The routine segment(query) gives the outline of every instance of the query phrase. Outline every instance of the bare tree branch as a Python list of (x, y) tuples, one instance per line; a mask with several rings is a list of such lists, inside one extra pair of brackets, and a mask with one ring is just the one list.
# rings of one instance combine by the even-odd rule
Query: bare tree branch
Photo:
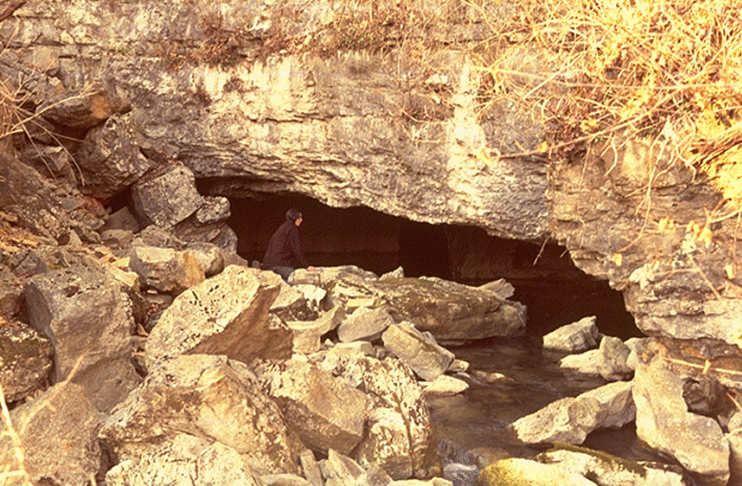
[(27, 0), (20, 0), (6, 7), (4, 11), (0, 15), (0, 23), (13, 15), (13, 13), (27, 3)]

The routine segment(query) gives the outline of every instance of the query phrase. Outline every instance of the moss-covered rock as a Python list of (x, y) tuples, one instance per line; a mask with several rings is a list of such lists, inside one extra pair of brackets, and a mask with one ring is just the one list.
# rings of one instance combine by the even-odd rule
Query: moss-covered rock
[(546, 465), (530, 460), (518, 458), (508, 458), (496, 462), (482, 470), (475, 486), (551, 486), (555, 485), (566, 486), (596, 486), (593, 482), (580, 475), (567, 472), (555, 466)]

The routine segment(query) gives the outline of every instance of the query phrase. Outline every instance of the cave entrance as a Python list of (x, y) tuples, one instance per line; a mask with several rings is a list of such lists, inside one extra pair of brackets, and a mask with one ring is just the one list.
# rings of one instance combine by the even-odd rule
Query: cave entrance
[(503, 278), (516, 288), (512, 299), (524, 303), (528, 309), (527, 334), (537, 336), (590, 315), (597, 315), (597, 325), (602, 333), (624, 339), (641, 335), (632, 317), (625, 309), (622, 294), (610, 288), (607, 282), (593, 278), (576, 268), (563, 247), (553, 244), (541, 245), (489, 236), (483, 229), (470, 227), (419, 223), (383, 214), (365, 207), (341, 209), (332, 208), (306, 197), (289, 197), (276, 195), (255, 199), (230, 199), (232, 212), (229, 223), (238, 235), (238, 253), (248, 261), (262, 260), (270, 235), (284, 220), (286, 211), (293, 206), (303, 211), (302, 237), (306, 256), (311, 264), (321, 266), (354, 265), (381, 275), (402, 266), (407, 277), (434, 276), (474, 286)]

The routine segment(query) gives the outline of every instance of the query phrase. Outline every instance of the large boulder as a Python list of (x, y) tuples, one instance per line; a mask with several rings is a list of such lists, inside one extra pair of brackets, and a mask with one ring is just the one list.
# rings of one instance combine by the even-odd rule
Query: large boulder
[(135, 135), (130, 116), (115, 115), (106, 120), (104, 124), (90, 130), (84, 138), (77, 155), (76, 159), (81, 176), (81, 188), (83, 192), (105, 201), (110, 200), (133, 185), (148, 171), (156, 165), (144, 157), (139, 149), (135, 139)]
[(600, 338), (595, 316), (588, 316), (574, 323), (563, 326), (543, 336), (542, 342), (545, 349), (570, 353), (583, 352), (598, 346)]
[(263, 392), (254, 374), (243, 364), (223, 356), (201, 355), (179, 356), (151, 371), (143, 383), (119, 406), (115, 409), (100, 431), (100, 437), (123, 461), (130, 460), (144, 464), (152, 461), (164, 443), (177, 444), (180, 435), (185, 434), (203, 439), (196, 455), (205, 453), (210, 444), (219, 443), (235, 450), (255, 474), (294, 473), (298, 471), (298, 455), (303, 449), (297, 437), (288, 427), (276, 403)]
[(441, 461), (429, 411), (421, 388), (409, 367), (396, 358), (378, 359), (358, 353), (328, 353), (314, 358), (320, 368), (326, 370), (367, 394), (368, 402), (366, 433), (351, 455), (360, 464), (365, 467), (375, 464), (384, 469), (393, 479), (428, 478), (441, 475)]
[(590, 350), (580, 354), (567, 355), (559, 361), (560, 368), (574, 370), (584, 374), (598, 375), (608, 381), (616, 381), (630, 378), (634, 371), (627, 365), (627, 360), (630, 353), (630, 349), (619, 338), (610, 336), (604, 336), (600, 341), (599, 348)]
[(246, 363), (255, 357), (276, 358), (290, 358), (292, 347), (292, 331), (278, 319), (269, 315), (269, 309), (279, 292), (282, 281), (277, 274), (231, 264), (221, 273), (181, 293), (163, 313), (148, 338), (145, 349), (147, 366), (151, 368), (158, 363), (182, 354), (221, 354)]
[(415, 325), (418, 330), (430, 332), (440, 343), (475, 340), (512, 334), (525, 326), (525, 307), (521, 303), (504, 300), (493, 292), (436, 278), (389, 278), (382, 280), (355, 272), (339, 272), (334, 275), (327, 275), (323, 271), (321, 277), (322, 283), (328, 290), (331, 301), (335, 304), (346, 304), (350, 299), (369, 298), (382, 304), (396, 322), (407, 321)]
[(519, 458), (510, 458), (500, 460), (488, 466), (481, 471), (476, 484), (478, 486), (524, 485), (533, 486), (552, 486), (557, 484), (563, 486), (592, 486), (596, 484), (579, 474), (566, 471), (556, 466), (546, 465), (536, 461)]
[(718, 422), (712, 418), (689, 412), (688, 407), (683, 397), (683, 380), (667, 368), (661, 357), (657, 357), (649, 362), (638, 367), (633, 382), (633, 398), (636, 405), (636, 429), (638, 438), (653, 448), (676, 459), (684, 468), (703, 477), (707, 483), (717, 485), (726, 484), (730, 475), (730, 451), (728, 442)]
[(131, 190), (136, 214), (145, 227), (151, 223), (164, 228), (170, 228), (183, 221), (196, 212), (203, 205), (203, 198), (196, 188), (194, 174), (181, 164), (174, 164), (164, 169), (154, 177), (140, 182)]
[(26, 281), (25, 291), (31, 325), (49, 338), (54, 346), (54, 368), (51, 381), (60, 382), (71, 376), (72, 381), (83, 386), (87, 395), (96, 407), (106, 412), (125, 399), (129, 392), (137, 386), (141, 380), (130, 359), (133, 349), (131, 335), (135, 326), (131, 300), (127, 294), (123, 284), (107, 272), (95, 265), (89, 265), (39, 274)]
[(273, 364), (266, 362), (254, 367), (265, 392), (274, 399), (281, 409), (288, 424), (299, 436), (306, 446), (323, 454), (332, 449), (345, 454), (350, 453), (363, 437), (367, 411), (367, 398), (365, 394), (341, 380), (303, 360), (294, 359), (278, 364)]
[(388, 311), (383, 307), (378, 308), (360, 307), (341, 322), (337, 330), (338, 338), (341, 342), (351, 342), (357, 340), (363, 340), (372, 341), (378, 339), (389, 326), (395, 323)]
[(11, 423), (20, 443), (14, 443), (4, 421), (0, 427), (0, 464), (3, 464), (2, 475), (27, 473), (29, 483), (11, 480), (6, 484), (59, 484), (73, 486), (85, 486), (90, 484), (90, 479), (97, 474), (101, 466), (101, 450), (96, 436), (100, 427), (100, 414), (87, 398), (84, 388), (72, 383), (59, 383), (40, 395), (32, 402), (21, 405), (11, 412)]

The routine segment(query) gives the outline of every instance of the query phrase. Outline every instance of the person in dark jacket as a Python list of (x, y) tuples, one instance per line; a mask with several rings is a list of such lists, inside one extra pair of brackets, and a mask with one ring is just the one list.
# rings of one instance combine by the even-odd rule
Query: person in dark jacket
[(303, 221), (303, 215), (299, 210), (292, 208), (287, 211), (286, 216), (286, 220), (275, 232), (270, 239), (268, 245), (262, 264), (262, 268), (271, 270), (281, 276), (287, 283), (289, 278), (297, 268), (296, 263), (312, 272), (316, 271), (315, 267), (309, 265), (304, 255), (299, 232), (299, 228)]

